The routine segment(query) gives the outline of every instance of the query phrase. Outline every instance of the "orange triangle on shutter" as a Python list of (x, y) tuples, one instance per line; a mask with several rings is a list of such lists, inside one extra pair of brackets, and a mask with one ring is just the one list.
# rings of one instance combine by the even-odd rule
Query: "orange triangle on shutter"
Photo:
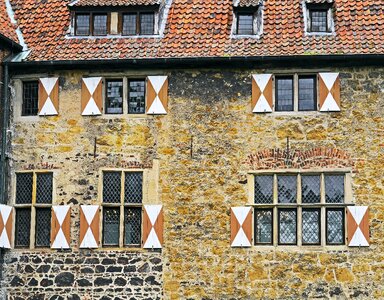
[(160, 242), (160, 244), (163, 244), (163, 221), (164, 223), (163, 214), (163, 209), (161, 209), (161, 210), (153, 227), (154, 227), (154, 229)]
[(158, 96), (164, 107), (167, 112), (168, 110), (168, 78), (167, 78), (164, 83), (159, 92)]
[(98, 209), (90, 225), (90, 227), (94, 237), (97, 242), (99, 241), (99, 230), (100, 216), (100, 212)]
[(51, 243), (53, 243), (56, 238), (57, 235), (60, 228), (60, 225), (55, 213), (53, 209), (52, 208), (51, 215), (52, 213), (51, 226)]

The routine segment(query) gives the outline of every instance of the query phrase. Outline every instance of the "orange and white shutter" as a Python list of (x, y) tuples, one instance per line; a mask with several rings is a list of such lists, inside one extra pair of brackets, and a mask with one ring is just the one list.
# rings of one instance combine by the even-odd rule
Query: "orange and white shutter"
[(102, 77), (91, 77), (87, 78), (83, 78), (82, 81), (81, 104), (82, 115), (84, 116), (97, 115), (101, 115), (102, 111)]
[(319, 107), (321, 112), (336, 112), (341, 110), (340, 95), (340, 80), (339, 73), (319, 73), (318, 76), (319, 100)]
[(53, 78), (40, 78), (39, 81), (38, 105), (38, 111), (39, 109), (38, 116), (47, 116), (58, 115), (59, 107), (59, 89), (58, 78), (51, 77)]
[(273, 93), (272, 74), (253, 74), (252, 77), (252, 112), (257, 113), (261, 113), (272, 112), (273, 104)]
[(80, 208), (80, 248), (98, 248), (99, 234), (99, 228), (100, 214), (98, 205), (81, 205)]
[(11, 247), (12, 222), (13, 218), (12, 211), (12, 207), (10, 206), (4, 205), (0, 205), (0, 248), (5, 248), (10, 249)]
[(365, 247), (369, 246), (369, 211), (368, 206), (351, 206), (347, 208), (347, 226), (348, 246), (353, 247)]
[(70, 205), (61, 205), (59, 206), (53, 206), (52, 209), (51, 237), (51, 249), (66, 249), (70, 248)]
[(155, 249), (162, 248), (163, 240), (163, 212), (162, 205), (144, 205), (143, 226), (143, 248), (150, 249)]
[(231, 207), (231, 247), (250, 247), (252, 239), (252, 212), (251, 207)]
[(167, 114), (168, 106), (168, 76), (147, 76), (147, 114)]

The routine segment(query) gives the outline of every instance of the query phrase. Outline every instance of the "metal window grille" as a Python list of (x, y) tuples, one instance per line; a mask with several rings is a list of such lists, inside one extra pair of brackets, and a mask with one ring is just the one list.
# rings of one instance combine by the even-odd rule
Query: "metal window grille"
[(320, 176), (318, 175), (303, 175), (301, 176), (302, 196), (302, 202), (305, 203), (320, 203)]
[(279, 240), (279, 244), (290, 244), (292, 245), (297, 243), (297, 214), (296, 209), (279, 209), (278, 214), (279, 212), (278, 223), (278, 229), (279, 233), (278, 236)]
[(123, 17), (122, 35), (136, 35), (137, 33), (137, 14), (135, 13), (132, 13), (128, 14), (124, 14)]
[(255, 211), (255, 244), (272, 244), (273, 242), (273, 224), (272, 226), (273, 214), (272, 209), (260, 209), (256, 210)]
[(344, 244), (344, 217), (345, 213), (344, 209), (340, 208), (338, 209), (327, 209), (326, 214), (326, 223), (327, 221), (326, 230), (326, 235), (327, 244), (333, 245)]
[(343, 203), (344, 201), (344, 175), (326, 175), (324, 176), (325, 180), (325, 194), (326, 202), (329, 203)]
[(310, 11), (311, 21), (311, 31), (314, 32), (326, 32), (328, 31), (327, 20), (327, 10), (312, 10)]
[(107, 80), (106, 83), (106, 113), (109, 114), (122, 114), (123, 112), (123, 80), (119, 79), (121, 80)]
[(46, 247), (50, 246), (50, 238), (51, 216), (51, 208), (36, 208), (36, 215), (35, 236), (35, 243), (37, 247)]
[(22, 112), (22, 116), (32, 116), (37, 115), (38, 111), (38, 81), (30, 81), (28, 82), (23, 82), (23, 95)]
[(143, 177), (143, 173), (141, 172), (125, 172), (125, 183), (124, 187), (125, 191), (125, 203), (142, 203)]
[(296, 203), (297, 189), (297, 176), (287, 175), (280, 175), (276, 178), (278, 178), (278, 202), (281, 203)]
[(90, 15), (88, 14), (76, 14), (76, 35), (89, 35), (90, 33)]
[(36, 203), (43, 204), (48, 204), (52, 203), (53, 185), (53, 174), (51, 173), (41, 173), (36, 175)]
[(16, 204), (31, 204), (32, 202), (33, 177), (33, 173), (19, 173), (17, 174), (16, 175)]
[(255, 184), (254, 190), (255, 194), (254, 195), (254, 199), (255, 203), (260, 204), (269, 204), (273, 203), (273, 176), (267, 175), (262, 175), (258, 176), (255, 176), (254, 184)]
[(93, 35), (107, 35), (107, 14), (93, 14)]
[(238, 13), (237, 18), (237, 34), (242, 35), (253, 35), (254, 33), (253, 25), (254, 21), (254, 15), (250, 13)]
[(27, 208), (17, 208), (16, 211), (15, 233), (15, 246), (18, 247), (29, 247), (30, 243), (30, 237), (31, 215), (31, 209)]
[(145, 80), (129, 80), (129, 87), (128, 108), (128, 113), (131, 114), (144, 114), (145, 112)]
[(120, 228), (120, 208), (110, 208), (104, 207), (103, 210), (103, 245), (110, 246), (118, 246), (119, 244)]
[(121, 201), (121, 172), (104, 172), (103, 175), (103, 202), (106, 203), (120, 203)]
[(315, 245), (320, 244), (320, 209), (303, 209), (302, 212), (302, 243), (305, 244), (313, 244)]
[(141, 229), (142, 209), (137, 207), (133, 208), (131, 208), (125, 207), (124, 224), (125, 233), (124, 244), (127, 245), (139, 245), (141, 242)]
[(143, 35), (153, 35), (154, 33), (154, 13), (140, 13), (140, 34)]
[(299, 111), (311, 111), (316, 110), (316, 77), (314, 76), (299, 76), (298, 83), (298, 89), (299, 87), (298, 95), (298, 107)]

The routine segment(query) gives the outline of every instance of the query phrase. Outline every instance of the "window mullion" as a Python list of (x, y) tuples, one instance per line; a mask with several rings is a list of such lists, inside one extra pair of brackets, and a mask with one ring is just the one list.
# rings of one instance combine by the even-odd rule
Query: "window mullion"
[(325, 186), (324, 173), (321, 173), (320, 178), (320, 200), (321, 204), (324, 204), (321, 207), (321, 245), (324, 246), (326, 245), (326, 207), (324, 206), (325, 202)]
[(36, 211), (35, 207), (36, 203), (37, 181), (37, 175), (34, 171), (33, 173), (32, 190), (32, 195), (31, 214), (30, 241), (30, 248), (33, 249), (35, 248), (35, 237), (36, 215)]
[(301, 176), (299, 173), (297, 176), (297, 205), (298, 203), (297, 210), (297, 245), (300, 246), (302, 245), (302, 209), (301, 205), (302, 201), (301, 192), (302, 191), (301, 186)]
[(293, 85), (294, 95), (293, 99), (294, 105), (294, 111), (298, 111), (298, 74), (296, 73), (295, 72), (294, 77)]
[(273, 212), (273, 245), (276, 246), (278, 245), (278, 209), (277, 205), (278, 201), (278, 193), (277, 176), (275, 173), (273, 176), (273, 205), (274, 203)]
[(124, 190), (125, 176), (125, 172), (122, 171), (121, 174), (121, 188), (120, 197), (121, 195), (120, 202), (120, 223), (119, 242), (119, 246), (122, 247), (124, 246), (124, 233), (125, 235), (124, 226), (124, 212), (125, 214), (124, 207)]

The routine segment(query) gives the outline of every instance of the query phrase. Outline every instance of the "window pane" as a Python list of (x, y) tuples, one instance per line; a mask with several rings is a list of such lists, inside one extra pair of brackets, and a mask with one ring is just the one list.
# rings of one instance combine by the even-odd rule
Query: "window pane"
[(344, 209), (327, 209), (327, 244), (344, 244)]
[(263, 175), (259, 176), (255, 176), (255, 203), (260, 204), (269, 203), (273, 203), (273, 176), (267, 175)]
[(32, 116), (37, 115), (38, 111), (38, 82), (36, 81), (33, 81), (29, 82), (23, 82), (23, 97), (22, 112), (22, 116)]
[(291, 77), (287, 78), (276, 78), (276, 111), (293, 111), (293, 79), (294, 78)]
[(137, 245), (141, 244), (141, 215), (142, 209), (140, 208), (125, 208), (125, 237), (124, 241), (125, 245)]
[(143, 80), (130, 80), (129, 83), (129, 90), (128, 109), (128, 113), (131, 114), (141, 114), (145, 113), (145, 81)]
[(89, 14), (76, 14), (76, 35), (89, 35), (90, 33), (89, 29), (90, 27), (90, 18)]
[(154, 34), (154, 13), (141, 13), (140, 16), (140, 34), (143, 35), (150, 35)]
[(16, 209), (16, 213), (15, 234), (15, 246), (18, 247), (23, 247), (21, 246), (29, 247), (30, 243), (30, 233), (31, 213), (31, 209), (25, 208), (19, 208), (21, 209)]
[(109, 114), (122, 114), (123, 112), (123, 81), (121, 80), (107, 80), (106, 83), (106, 88), (107, 92), (106, 97), (106, 113)]
[(305, 244), (320, 244), (320, 211), (319, 209), (313, 210), (315, 209), (303, 209), (302, 212), (302, 243)]
[(33, 173), (20, 173), (16, 174), (16, 204), (31, 204), (32, 202), (32, 193), (33, 177)]
[(272, 230), (272, 210), (267, 209), (269, 210), (255, 210), (255, 243), (258, 244), (272, 244), (273, 231)]
[(302, 175), (301, 177), (302, 193), (302, 202), (305, 203), (320, 203), (320, 176), (318, 175)]
[(253, 14), (238, 14), (238, 24), (237, 33), (240, 35), (250, 35), (254, 34), (253, 29)]
[(125, 172), (125, 203), (142, 203), (142, 189), (143, 173), (141, 172)]
[(278, 202), (281, 203), (296, 203), (297, 189), (297, 176), (287, 175), (280, 175), (276, 178), (278, 178)]
[(103, 202), (106, 203), (120, 203), (121, 201), (121, 173), (119, 172), (104, 172), (103, 175)]
[(316, 32), (327, 32), (327, 12), (326, 10), (322, 10), (320, 11), (311, 11), (311, 31)]
[(36, 225), (35, 229), (36, 239), (36, 246), (41, 246), (49, 247), (50, 245), (50, 240), (51, 218), (51, 208), (36, 208)]
[(107, 14), (94, 14), (93, 17), (93, 34), (96, 35), (107, 35)]
[(137, 14), (135, 13), (133, 14), (124, 14), (123, 17), (123, 25), (122, 34), (125, 35), (134, 35), (137, 33), (136, 30)]
[(298, 105), (299, 111), (311, 111), (316, 110), (316, 100), (315, 83), (316, 85), (315, 77), (299, 77), (299, 86)]
[(279, 212), (279, 244), (296, 244), (297, 221), (296, 213), (296, 209), (280, 209)]
[(53, 174), (51, 173), (39, 173), (41, 174), (37, 174), (36, 191), (36, 203), (45, 203), (47, 204), (52, 203), (53, 183)]
[(119, 245), (119, 235), (120, 213), (120, 208), (108, 208), (104, 207), (103, 210), (103, 245), (108, 245), (110, 246)]
[(326, 202), (329, 203), (343, 203), (344, 201), (344, 175), (325, 175), (325, 192)]

